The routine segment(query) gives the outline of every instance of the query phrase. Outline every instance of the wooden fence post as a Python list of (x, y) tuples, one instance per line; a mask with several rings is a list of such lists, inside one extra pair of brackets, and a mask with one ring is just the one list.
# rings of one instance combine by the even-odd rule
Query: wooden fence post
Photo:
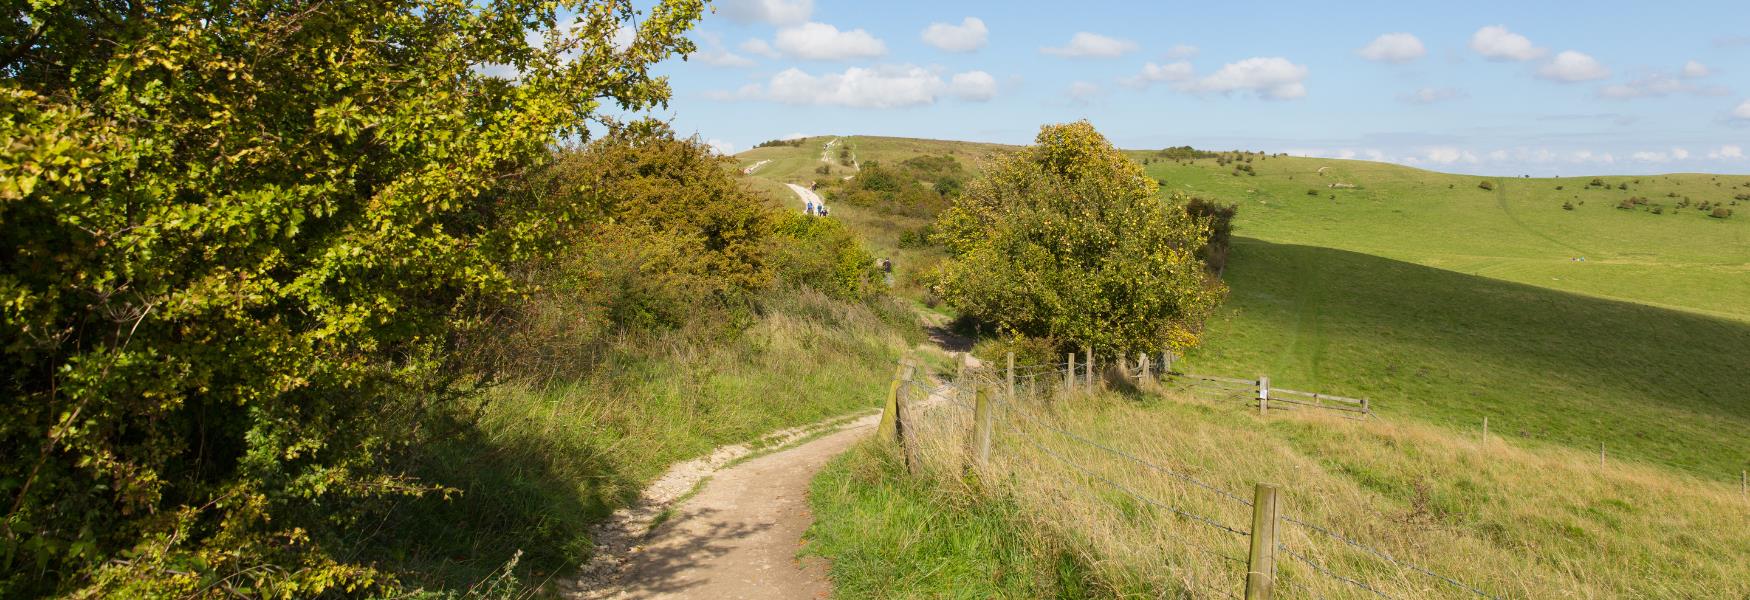
[(1074, 392), (1076, 376), (1076, 356), (1074, 352), (1069, 352), (1067, 355), (1067, 369), (1065, 373), (1065, 388), (1066, 394), (1071, 394)]
[(1269, 399), (1269, 382), (1268, 377), (1264, 375), (1260, 375), (1258, 379), (1258, 396), (1260, 415), (1267, 415)]
[(1016, 379), (1015, 372), (1015, 357), (1014, 352), (1010, 351), (1007, 355), (1006, 388), (1006, 398), (1011, 402), (1015, 402), (1015, 383)]
[(1605, 444), (1601, 442), (1600, 447), (1600, 466), (1601, 468), (1605, 467), (1606, 455)]
[(1750, 499), (1750, 470), (1741, 471), (1741, 495), (1747, 499)]
[(1244, 596), (1246, 600), (1269, 600), (1273, 593), (1275, 570), (1276, 532), (1279, 514), (1277, 499), (1278, 486), (1259, 482), (1255, 487), (1248, 567)]
[(1162, 351), (1162, 377), (1172, 374), (1172, 368), (1175, 356), (1170, 350)]
[(901, 389), (910, 378), (912, 374), (908, 371), (910, 356), (900, 359), (893, 377), (884, 405), (882, 415), (877, 428), (877, 434), (879, 438), (895, 442), (899, 441), (898, 413), (899, 409), (899, 394)]
[(989, 454), (991, 437), (991, 414), (987, 386), (977, 386), (975, 396), (972, 449), (976, 469), (981, 472), (985, 469)]
[(1086, 377), (1085, 387), (1091, 392), (1095, 390), (1095, 361), (1092, 348), (1090, 346), (1085, 349)]
[(1139, 381), (1150, 378), (1150, 362), (1148, 354), (1145, 352), (1139, 352), (1139, 364), (1140, 368)]
[(1485, 447), (1488, 442), (1489, 419), (1486, 415), (1483, 419), (1482, 432), (1482, 443)]

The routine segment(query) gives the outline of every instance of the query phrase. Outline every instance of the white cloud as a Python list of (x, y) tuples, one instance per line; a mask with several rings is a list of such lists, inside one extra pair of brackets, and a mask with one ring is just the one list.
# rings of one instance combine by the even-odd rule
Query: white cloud
[(1452, 147), (1431, 147), (1424, 149), (1422, 158), (1428, 162), (1438, 164), (1447, 165), (1461, 162), (1473, 164), (1479, 162), (1478, 157), (1470, 151)]
[(1660, 163), (1670, 162), (1671, 158), (1667, 153), (1662, 152), (1641, 151), (1635, 152), (1630, 156), (1635, 160), (1641, 162)]
[(1178, 89), (1198, 93), (1228, 93), (1236, 91), (1252, 91), (1261, 98), (1282, 100), (1302, 98), (1307, 94), (1304, 82), (1308, 72), (1307, 68), (1280, 57), (1254, 57), (1225, 65), (1214, 73), (1203, 78), (1182, 83)]
[(1138, 45), (1134, 42), (1105, 36), (1088, 32), (1075, 33), (1067, 45), (1060, 47), (1044, 47), (1039, 50), (1047, 55), (1074, 58), (1109, 58), (1118, 57), (1136, 50)]
[(1166, 59), (1175, 60), (1192, 58), (1198, 55), (1200, 51), (1197, 46), (1185, 44), (1176, 44), (1170, 48), (1164, 55)]
[(1686, 159), (1690, 156), (1690, 152), (1687, 149), (1679, 147), (1675, 147), (1670, 151), (1673, 157), (1678, 160), (1682, 160)]
[(1694, 60), (1689, 60), (1682, 68), (1680, 74), (1682, 77), (1692, 79), (1710, 76), (1712, 72), (1710, 68), (1704, 64)]
[(986, 46), (989, 31), (981, 19), (974, 17), (966, 17), (959, 26), (938, 22), (930, 24), (922, 33), (922, 38), (929, 45), (948, 52), (970, 52)]
[(739, 49), (745, 52), (768, 58), (778, 58), (782, 55), (770, 46), (772, 45), (760, 39), (748, 39), (739, 45)]
[(707, 97), (717, 100), (764, 100), (795, 105), (819, 105), (884, 109), (933, 104), (946, 94), (969, 100), (984, 100), (995, 93), (995, 79), (980, 70), (953, 75), (951, 84), (940, 75), (927, 69), (911, 65), (872, 68), (853, 67), (840, 72), (815, 75), (793, 68), (777, 73), (764, 84), (748, 84), (734, 91), (715, 91), (707, 93)]
[(971, 101), (987, 101), (995, 97), (997, 90), (997, 83), (994, 77), (985, 71), (970, 71), (953, 75), (949, 82), (949, 93), (961, 99)]
[(1422, 42), (1415, 36), (1409, 33), (1388, 33), (1380, 36), (1364, 47), (1358, 50), (1358, 54), (1367, 60), (1384, 62), (1401, 63), (1412, 61), (1422, 57), (1426, 54), (1426, 50)]
[(1750, 100), (1746, 100), (1732, 111), (1732, 115), (1734, 119), (1750, 120)]
[(1728, 159), (1743, 159), (1745, 156), (1743, 148), (1736, 145), (1723, 145), (1716, 150), (1709, 153), (1708, 158), (1717, 160)]
[(1610, 70), (1588, 54), (1569, 50), (1561, 52), (1537, 71), (1538, 76), (1550, 80), (1569, 83), (1602, 79), (1610, 77)]
[(1074, 101), (1085, 103), (1090, 101), (1103, 93), (1103, 89), (1098, 85), (1090, 82), (1082, 81), (1076, 81), (1070, 85), (1065, 94)]
[(1470, 45), (1472, 49), (1490, 59), (1497, 60), (1527, 61), (1543, 57), (1547, 54), (1547, 50), (1536, 46), (1525, 36), (1511, 32), (1505, 26), (1495, 25), (1481, 28), (1474, 33)]
[(1130, 87), (1140, 89), (1145, 88), (1154, 83), (1163, 82), (1182, 82), (1192, 79), (1194, 75), (1194, 70), (1191, 64), (1185, 61), (1179, 61), (1162, 65), (1151, 62), (1145, 64), (1141, 73), (1135, 76), (1119, 79), (1120, 84)]
[(753, 66), (757, 63), (751, 59), (731, 52), (723, 48), (720, 35), (712, 33), (701, 33), (701, 49), (691, 56), (710, 66), (736, 68)]
[(1464, 97), (1464, 93), (1458, 89), (1447, 87), (1424, 87), (1411, 92), (1399, 95), (1398, 99), (1404, 102), (1416, 104), (1431, 104)]
[(1704, 96), (1721, 96), (1729, 94), (1729, 90), (1719, 86), (1706, 86), (1682, 79), (1678, 75), (1662, 72), (1653, 72), (1620, 84), (1612, 84), (1601, 87), (1597, 92), (1600, 97), (1612, 99), (1630, 99), (1650, 97), (1662, 97), (1680, 93), (1686, 93)]
[(788, 25), (806, 22), (812, 14), (813, 0), (719, 0), (716, 4), (723, 13), (732, 20), (743, 23), (761, 22), (776, 25)]
[(713, 138), (705, 140), (705, 144), (720, 154), (725, 155), (734, 155), (736, 145), (730, 142)]
[(815, 22), (808, 23), (779, 30), (775, 37), (773, 45), (778, 49), (793, 56), (806, 59), (831, 60), (878, 57), (888, 52), (884, 43), (861, 28), (842, 31), (832, 25)]

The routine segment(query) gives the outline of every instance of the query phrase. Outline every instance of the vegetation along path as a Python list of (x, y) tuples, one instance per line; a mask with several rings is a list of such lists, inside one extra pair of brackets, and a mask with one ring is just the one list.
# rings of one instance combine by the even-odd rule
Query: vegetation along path
[(763, 441), (780, 449), (764, 454), (746, 445), (729, 446), (701, 459), (676, 465), (648, 491), (639, 506), (615, 515), (598, 534), (598, 555), (565, 595), (577, 598), (722, 598), (825, 598), (831, 590), (822, 561), (799, 562), (797, 555), (803, 534), (812, 522), (806, 497), (809, 482), (826, 462), (869, 434), (879, 418), (878, 413), (777, 433)]

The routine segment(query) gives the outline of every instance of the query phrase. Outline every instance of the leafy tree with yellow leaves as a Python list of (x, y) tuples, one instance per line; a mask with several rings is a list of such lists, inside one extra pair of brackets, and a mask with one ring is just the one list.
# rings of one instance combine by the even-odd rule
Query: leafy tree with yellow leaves
[(1050, 339), (1065, 347), (1090, 347), (1106, 355), (1139, 350), (1182, 349), (1197, 344), (1202, 323), (1225, 294), (1225, 286), (1208, 274), (1199, 253), (1211, 229), (1208, 219), (1187, 215), (1184, 196), (1158, 197), (1156, 183), (1086, 122), (1044, 126), (1031, 147), (1002, 160), (972, 183), (938, 221), (936, 238), (952, 255), (931, 276), (935, 292), (966, 314), (998, 327), (1003, 333)]

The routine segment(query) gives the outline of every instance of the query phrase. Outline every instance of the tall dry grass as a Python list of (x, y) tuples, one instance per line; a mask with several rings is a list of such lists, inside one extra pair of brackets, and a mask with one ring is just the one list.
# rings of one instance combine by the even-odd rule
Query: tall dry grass
[[(1242, 591), (1249, 538), (1221, 527), (1249, 532), (1253, 484), (1267, 481), (1281, 486), (1284, 522), (1279, 525), (1278, 586), (1283, 597), (1512, 598), (1655, 598), (1744, 597), (1750, 594), (1750, 503), (1736, 487), (1648, 465), (1599, 461), (1599, 455), (1496, 439), (1488, 442), (1419, 423), (1372, 420), (1361, 422), (1308, 412), (1260, 417), (1239, 403), (1215, 403), (1161, 390), (1135, 395), (1108, 393), (1063, 396), (1053, 384), (1009, 401), (993, 391), (994, 433), (990, 462), (974, 477), (967, 477), (973, 381), (962, 381), (950, 398), (909, 410), (907, 447), (917, 474), (957, 493), (1002, 500), (1021, 507), (1017, 534), (1052, 547), (1068, 546), (1112, 596), (1225, 597)], [(1057, 429), (1134, 456), (1136, 461), (1073, 439)], [(1299, 522), (1318, 527), (1372, 550), (1364, 550)]]

